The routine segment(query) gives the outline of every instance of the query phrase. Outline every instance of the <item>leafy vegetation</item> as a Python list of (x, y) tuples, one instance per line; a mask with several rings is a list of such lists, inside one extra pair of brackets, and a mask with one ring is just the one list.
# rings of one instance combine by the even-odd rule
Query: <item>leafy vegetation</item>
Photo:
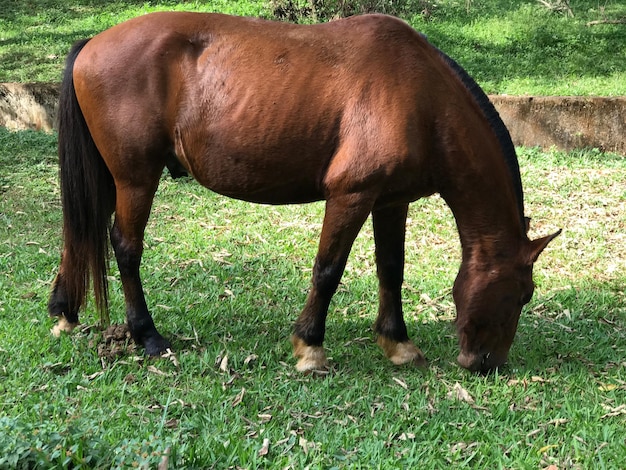
[[(426, 370), (393, 367), (381, 354), (370, 330), (376, 311), (376, 282), (371, 228), (366, 226), (355, 244), (343, 282), (331, 308), (326, 345), (333, 367), (325, 377), (296, 374), (288, 340), (292, 324), (305, 299), (323, 211), (322, 204), (276, 207), (253, 205), (213, 195), (192, 181), (163, 178), (148, 229), (142, 273), (148, 298), (157, 324), (174, 343), (176, 356), (148, 361), (128, 344), (121, 355), (108, 354), (92, 304), (82, 316), (83, 326), (74, 335), (53, 339), (46, 313), (47, 295), (59, 261), (61, 212), (59, 207), (54, 136), (31, 132), (9, 133), (0, 129), (0, 446), (0, 468), (119, 468), (168, 466), (172, 468), (305, 468), (375, 468), (466, 466), (485, 468), (618, 468), (626, 457), (623, 429), (626, 421), (626, 300), (623, 288), (626, 283), (626, 159), (591, 151), (567, 153), (522, 149), (520, 153), (528, 214), (533, 216), (533, 236), (565, 228), (536, 265), (537, 292), (522, 317), (508, 367), (487, 377), (468, 373), (457, 367), (451, 286), (459, 261), (458, 238), (450, 212), (438, 197), (412, 204), (408, 231), (405, 306), (409, 330), (431, 362)], [(113, 322), (124, 322), (123, 304), (118, 272), (111, 270)]]
[(571, 0), (569, 4), (574, 16), (564, 15), (533, 0), (404, 0), (400, 1), (360, 0), (345, 1), (331, 0), (253, 0), (233, 2), (218, 0), (200, 2), (79, 0), (70, 4), (56, 0), (0, 0), (0, 82), (59, 81), (65, 55), (75, 40), (91, 36), (121, 21), (156, 10), (172, 10), (216, 11), (234, 14), (288, 19), (306, 22), (326, 20), (355, 13), (377, 11), (399, 15), (426, 34), (432, 42), (458, 61), (490, 93), (556, 95), (626, 95), (626, 25), (605, 23), (588, 26), (590, 21), (623, 20), (626, 16), (626, 4), (616, 0), (591, 1), (585, 0)]

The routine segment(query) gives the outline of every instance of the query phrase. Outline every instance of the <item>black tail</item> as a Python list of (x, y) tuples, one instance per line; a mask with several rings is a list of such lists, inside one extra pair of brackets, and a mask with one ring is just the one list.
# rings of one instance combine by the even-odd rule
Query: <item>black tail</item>
[(109, 324), (107, 278), (109, 254), (109, 233), (115, 201), (115, 188), (113, 179), (100, 154), (92, 138), (77, 99), (74, 86), (73, 73), (75, 60), (89, 40), (83, 40), (73, 46), (68, 56), (61, 89), (58, 118), (58, 143), (60, 171), (60, 181), (63, 212), (63, 231), (64, 243), (63, 262), (64, 270), (62, 274), (67, 294), (70, 312), (76, 312), (84, 304), (87, 290), (91, 279), (93, 283), (96, 305), (100, 313), (101, 322)]

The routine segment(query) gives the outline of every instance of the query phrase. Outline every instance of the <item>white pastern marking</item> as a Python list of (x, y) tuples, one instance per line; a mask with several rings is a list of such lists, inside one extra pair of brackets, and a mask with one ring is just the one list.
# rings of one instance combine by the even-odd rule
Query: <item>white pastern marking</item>
[(52, 336), (59, 338), (62, 332), (71, 333), (76, 327), (79, 323), (73, 323), (69, 322), (63, 317), (59, 317), (58, 321), (51, 330)]
[(306, 345), (302, 339), (293, 336), (291, 340), (294, 350), (294, 356), (300, 359), (299, 360), (296, 366), (296, 370), (300, 372), (314, 371), (317, 370), (323, 370), (327, 368), (328, 364), (323, 346), (312, 346)]
[(396, 342), (383, 337), (379, 337), (377, 342), (391, 362), (395, 365), (400, 365), (412, 363), (420, 367), (426, 365), (426, 361), (422, 352), (410, 341), (400, 342)]

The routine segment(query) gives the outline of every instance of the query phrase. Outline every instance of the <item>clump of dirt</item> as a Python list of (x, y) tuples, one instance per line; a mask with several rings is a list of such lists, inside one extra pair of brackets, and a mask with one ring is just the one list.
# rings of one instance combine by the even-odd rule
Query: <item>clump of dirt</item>
[(98, 356), (103, 359), (112, 360), (124, 355), (135, 352), (137, 348), (132, 338), (129, 330), (127, 324), (112, 324), (102, 334), (102, 338), (97, 346)]

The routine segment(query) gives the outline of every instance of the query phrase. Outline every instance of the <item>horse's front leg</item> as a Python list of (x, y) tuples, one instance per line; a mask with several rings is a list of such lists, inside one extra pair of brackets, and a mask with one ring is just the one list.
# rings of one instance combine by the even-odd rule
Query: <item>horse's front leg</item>
[(322, 345), (324, 340), (326, 316), (331, 299), (337, 288), (344, 270), (351, 247), (360, 229), (367, 218), (372, 206), (366, 197), (354, 194), (330, 199), (327, 202), (318, 251), (313, 268), (312, 284), (304, 308), (295, 324), (292, 339), (294, 354), (299, 360), (295, 368), (301, 372), (325, 368), (327, 364), (326, 356)]
[(144, 188), (127, 188), (117, 190), (115, 221), (111, 231), (111, 241), (118, 265), (125, 298), (127, 322), (131, 334), (135, 342), (144, 346), (146, 354), (153, 356), (162, 353), (170, 347), (170, 343), (158, 333), (148, 310), (143, 291), (140, 276), (140, 265), (143, 248), (143, 240), (144, 232), (152, 204), (152, 200), (158, 181), (152, 187)]
[(423, 354), (409, 339), (405, 322), (403, 316), (401, 296), (401, 289), (403, 281), (404, 261), (404, 247), (408, 204), (400, 206), (390, 207), (373, 211), (372, 215), (376, 252), (377, 273), (379, 281), (379, 310), (377, 319), (374, 325), (374, 331), (378, 334), (377, 342), (389, 359), (396, 365), (411, 363), (422, 367), (426, 362)]

